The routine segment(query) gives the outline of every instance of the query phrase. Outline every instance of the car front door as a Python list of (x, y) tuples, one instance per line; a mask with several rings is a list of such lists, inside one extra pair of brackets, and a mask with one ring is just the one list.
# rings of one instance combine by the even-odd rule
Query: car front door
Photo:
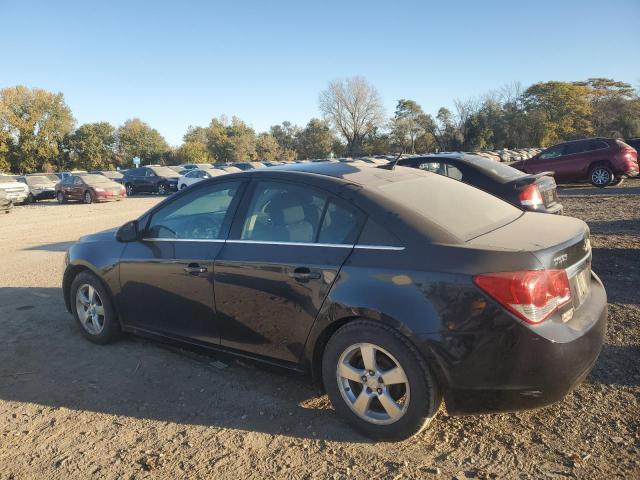
[(74, 176), (72, 184), (70, 190), (71, 192), (70, 197), (76, 200), (80, 200), (83, 198), (84, 188), (84, 184), (79, 176)]
[(352, 250), (364, 217), (360, 211), (308, 185), (272, 180), (261, 180), (253, 183), (236, 216), (229, 239), (215, 261), (215, 285), (216, 313), (222, 329), (221, 344), (227, 347), (288, 362), (298, 362), (308, 334), (319, 310), (342, 266)]
[(121, 290), (115, 298), (125, 324), (140, 330), (193, 340), (202, 343), (219, 343), (220, 334), (214, 313), (213, 281), (214, 261), (224, 244), (235, 209), (243, 190), (243, 183), (239, 179), (210, 184), (185, 192), (150, 214), (145, 226), (141, 226), (141, 237), (139, 241), (127, 243), (121, 257), (120, 268)]
[(556, 146), (546, 149), (537, 156), (526, 162), (526, 172), (531, 173), (554, 172), (554, 176), (556, 179), (560, 179), (564, 177), (566, 173), (566, 169), (567, 165), (563, 164), (565, 159), (564, 154), (565, 145), (556, 145)]

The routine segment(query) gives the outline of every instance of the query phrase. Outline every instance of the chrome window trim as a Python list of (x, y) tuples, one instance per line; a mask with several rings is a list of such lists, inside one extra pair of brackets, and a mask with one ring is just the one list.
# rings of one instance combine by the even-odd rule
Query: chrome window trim
[(270, 241), (248, 240), (227, 240), (228, 243), (251, 244), (281, 245), (288, 246), (306, 246), (325, 247), (348, 248), (354, 248), (354, 244), (335, 244), (323, 243), (301, 242)]
[(226, 240), (222, 239), (185, 239), (179, 238), (181, 239), (175, 238), (142, 238), (142, 241), (152, 242), (190, 242), (221, 243), (225, 243)]
[(203, 239), (193, 239), (157, 238), (142, 238), (141, 241), (150, 242), (190, 242), (213, 243), (225, 243), (248, 244), (274, 245), (293, 246), (306, 246), (319, 247), (342, 248), (349, 248), (373, 250), (377, 250), (400, 251), (405, 249), (405, 247), (377, 245), (364, 245), (342, 244), (319, 243), (299, 242), (268, 241), (246, 240)]

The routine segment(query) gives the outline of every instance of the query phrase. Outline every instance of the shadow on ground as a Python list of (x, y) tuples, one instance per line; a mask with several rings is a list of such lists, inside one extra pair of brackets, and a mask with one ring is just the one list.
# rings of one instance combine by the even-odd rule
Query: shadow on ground
[(370, 441), (359, 435), (339, 419), (329, 406), (328, 401), (305, 377), (273, 367), (269, 368), (235, 360), (223, 354), (211, 353), (207, 355), (129, 336), (112, 345), (104, 346), (94, 345), (85, 339), (64, 307), (60, 289), (46, 288), (0, 288), (0, 399), (33, 403), (46, 406), (100, 412), (112, 415), (207, 426), (214, 426), (298, 437), (363, 443)]

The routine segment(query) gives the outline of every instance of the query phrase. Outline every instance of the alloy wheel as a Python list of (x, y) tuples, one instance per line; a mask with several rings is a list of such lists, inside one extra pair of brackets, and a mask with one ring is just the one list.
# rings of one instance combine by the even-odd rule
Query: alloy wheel
[(132, 196), (134, 193), (134, 189), (132, 185), (131, 184), (127, 184), (125, 187), (127, 195), (128, 196)]
[(160, 184), (158, 187), (158, 193), (162, 195), (166, 194), (166, 188), (165, 184)]
[(76, 311), (81, 324), (86, 331), (92, 335), (97, 335), (101, 333), (104, 327), (105, 317), (104, 305), (96, 289), (91, 284), (82, 284), (78, 289), (76, 293)]
[(596, 185), (607, 185), (611, 181), (611, 177), (609, 171), (605, 168), (601, 167), (593, 170), (591, 176), (592, 182)]
[(64, 203), (65, 197), (64, 199), (64, 194), (62, 192), (58, 192), (57, 195), (57, 200), (60, 204)]
[(85, 203), (89, 204), (92, 203), (92, 198), (91, 193), (87, 191), (84, 196)]
[(339, 359), (336, 370), (336, 377), (340, 393), (351, 410), (362, 419), (373, 424), (386, 425), (396, 422), (406, 413), (410, 399), (410, 385), (404, 370), (398, 361), (387, 351), (381, 347), (370, 343), (359, 343), (350, 346), (342, 354)]

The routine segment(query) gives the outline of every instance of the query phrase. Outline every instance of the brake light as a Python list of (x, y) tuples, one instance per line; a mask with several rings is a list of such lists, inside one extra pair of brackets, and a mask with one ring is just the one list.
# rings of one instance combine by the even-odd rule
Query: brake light
[(560, 307), (571, 300), (571, 292), (568, 278), (565, 270), (532, 270), (528, 271), (491, 273), (474, 276), (473, 280), (476, 285), (516, 316), (531, 324), (538, 324), (544, 321)]
[(539, 206), (543, 204), (542, 196), (536, 184), (530, 184), (521, 191), (519, 195), (520, 203), (524, 206)]

